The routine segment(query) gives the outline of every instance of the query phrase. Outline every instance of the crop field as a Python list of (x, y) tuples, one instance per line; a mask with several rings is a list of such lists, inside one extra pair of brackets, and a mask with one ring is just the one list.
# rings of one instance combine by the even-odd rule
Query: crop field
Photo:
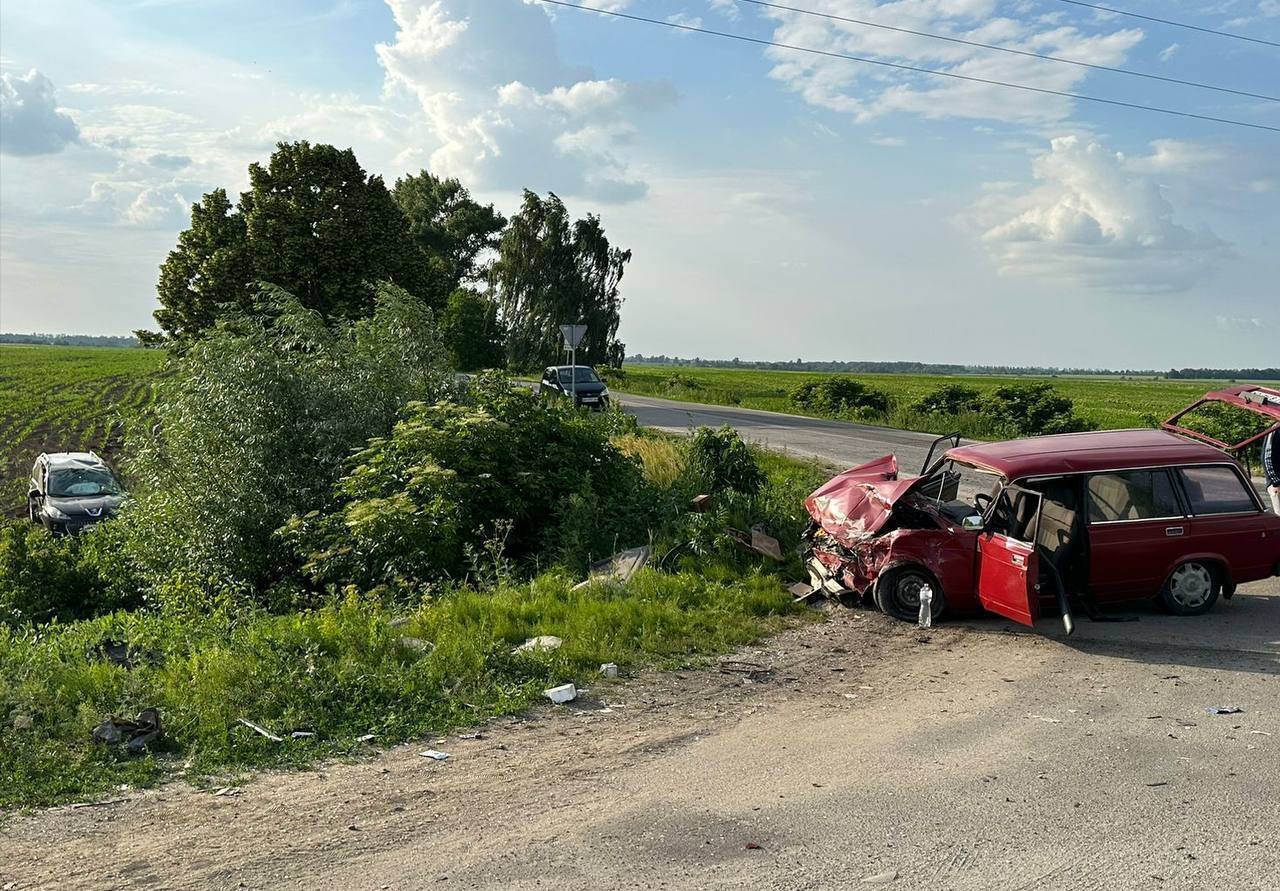
[(119, 451), (124, 420), (130, 415), (146, 409), (152, 398), (151, 379), (163, 363), (164, 353), (144, 349), (23, 345), (0, 345), (0, 514), (12, 516), (24, 510), (24, 481), (34, 457), (42, 451), (96, 450), (110, 461)]
[[(1009, 383), (1050, 383), (1058, 393), (1073, 400), (1077, 414), (1103, 430), (1148, 426), (1169, 416), (1208, 390), (1231, 385), (1225, 381), (1160, 380), (1147, 378), (1027, 377), (882, 374), (849, 374), (852, 378), (888, 393), (898, 404), (906, 406), (943, 384), (960, 383), (984, 394)], [(682, 400), (802, 414), (807, 414), (788, 399), (792, 389), (801, 383), (832, 377), (832, 373), (696, 368), (650, 365), (627, 365), (614, 386), (623, 392)]]

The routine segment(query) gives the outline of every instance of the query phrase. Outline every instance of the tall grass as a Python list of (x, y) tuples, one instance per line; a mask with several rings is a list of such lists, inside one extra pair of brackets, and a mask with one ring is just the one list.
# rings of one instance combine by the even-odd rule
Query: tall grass
[[(778, 626), (794, 608), (775, 576), (755, 572), (724, 583), (691, 573), (665, 574), (646, 569), (624, 587), (598, 582), (574, 590), (575, 579), (556, 573), (484, 593), (463, 589), (400, 614), (353, 595), (313, 611), (281, 616), (225, 610), (211, 614), (122, 613), (70, 625), (0, 631), (0, 714), (7, 716), (0, 734), (0, 806), (43, 804), (100, 793), (122, 783), (145, 784), (187, 769), (194, 778), (249, 766), (302, 763), (358, 750), (357, 738), (372, 732), (380, 745), (436, 733), (528, 707), (548, 685), (592, 679), (599, 664), (611, 660), (624, 668), (686, 661), (738, 646)], [(128, 717), (149, 706), (160, 709), (166, 734), (157, 751), (139, 758), (89, 742), (92, 728), (109, 713)], [(116, 667), (96, 654), (105, 639), (124, 640), (142, 654), (137, 668)], [(511, 650), (528, 637), (552, 633), (565, 641), (559, 650), (513, 655)], [(274, 743), (238, 722), (245, 717), (286, 738)], [(315, 733), (314, 737), (290, 738), (293, 731)]]

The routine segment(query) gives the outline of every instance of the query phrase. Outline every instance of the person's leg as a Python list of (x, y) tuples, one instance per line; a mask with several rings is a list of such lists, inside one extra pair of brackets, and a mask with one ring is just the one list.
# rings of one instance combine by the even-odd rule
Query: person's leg
[(1271, 486), (1268, 490), (1270, 497), (1273, 512), (1278, 515), (1280, 515), (1280, 486)]

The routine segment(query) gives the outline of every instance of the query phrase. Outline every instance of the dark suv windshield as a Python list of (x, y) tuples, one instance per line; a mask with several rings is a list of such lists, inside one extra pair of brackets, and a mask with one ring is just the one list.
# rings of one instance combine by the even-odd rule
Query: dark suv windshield
[(599, 378), (593, 368), (580, 366), (575, 369), (567, 368), (562, 368), (558, 370), (559, 378), (563, 384), (570, 384), (574, 379), (579, 383), (591, 383), (598, 382)]
[(53, 497), (87, 497), (120, 494), (119, 485), (111, 473), (104, 468), (65, 468), (50, 470), (48, 477), (48, 489), (47, 494)]

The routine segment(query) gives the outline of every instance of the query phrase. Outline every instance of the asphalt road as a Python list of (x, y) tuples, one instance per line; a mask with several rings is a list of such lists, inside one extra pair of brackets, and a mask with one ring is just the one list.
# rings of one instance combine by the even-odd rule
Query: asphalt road
[(896, 454), (904, 472), (919, 472), (935, 435), (867, 425), (741, 408), (687, 403), (646, 396), (614, 394), (621, 406), (646, 426), (679, 433), (701, 426), (717, 427), (728, 424), (738, 430), (744, 439), (781, 451), (826, 461), (844, 468), (871, 461), (891, 453)]

